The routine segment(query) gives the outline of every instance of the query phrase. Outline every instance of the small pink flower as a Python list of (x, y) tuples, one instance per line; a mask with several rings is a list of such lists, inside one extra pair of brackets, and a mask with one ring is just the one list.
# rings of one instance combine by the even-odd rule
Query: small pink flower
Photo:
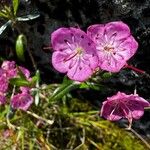
[(33, 98), (30, 94), (26, 93), (20, 93), (18, 94), (13, 96), (13, 98), (11, 100), (11, 104), (12, 108), (16, 109), (20, 109), (25, 111), (30, 107), (33, 102)]
[(4, 94), (5, 93), (0, 92), (0, 105), (2, 105), (6, 103), (6, 98)]
[(2, 69), (4, 70), (6, 78), (10, 79), (11, 78), (15, 77), (17, 75), (17, 71), (15, 62), (13, 61), (4, 61), (1, 66)]
[(118, 72), (124, 66), (125, 66), (127, 60), (129, 60), (135, 53), (138, 47), (138, 44), (134, 38), (131, 34), (129, 27), (124, 23), (120, 21), (115, 21), (117, 22), (112, 22), (105, 24), (100, 24), (92, 25), (88, 28), (87, 33), (89, 37), (93, 40), (96, 45), (96, 48), (98, 52), (99, 60), (99, 67), (103, 70), (109, 71), (112, 72)]
[(9, 70), (11, 70), (15, 68), (16, 66), (16, 65), (15, 61), (3, 61), (2, 66), (1, 64), (1, 68), (8, 71)]
[(95, 45), (92, 40), (88, 37), (86, 33), (79, 29), (73, 28), (59, 28), (59, 29), (53, 32), (51, 36), (52, 48), (53, 46), (54, 52), (52, 56), (52, 63), (55, 69), (62, 73), (67, 73), (67, 75), (70, 79), (82, 82), (83, 81), (87, 80), (93, 73), (93, 72), (96, 68), (98, 64), (98, 58), (96, 52)]
[(150, 105), (150, 103), (146, 101), (146, 100), (141, 97), (140, 97), (136, 94), (127, 95), (124, 93), (118, 92), (117, 94), (111, 97), (108, 97), (106, 101), (104, 101), (101, 110), (101, 116), (102, 116), (107, 119), (111, 121), (116, 121), (121, 119), (124, 118), (128, 119), (128, 120), (131, 126), (131, 124), (133, 119), (138, 119), (143, 116), (144, 112), (144, 107), (149, 107)]
[(0, 78), (0, 92), (5, 93), (7, 91), (8, 87), (8, 81), (5, 76), (1, 75)]

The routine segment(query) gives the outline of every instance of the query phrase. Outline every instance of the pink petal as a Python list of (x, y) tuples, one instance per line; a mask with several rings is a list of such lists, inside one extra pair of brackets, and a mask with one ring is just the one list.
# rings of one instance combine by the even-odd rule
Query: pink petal
[(58, 71), (62, 73), (66, 73), (68, 71), (70, 62), (71, 62), (71, 60), (65, 61), (66, 58), (68, 58), (68, 54), (67, 54), (63, 52), (61, 52), (57, 51), (53, 53), (52, 58), (52, 63), (54, 68)]
[(8, 81), (6, 77), (5, 76), (1, 76), (0, 79), (0, 92), (5, 93), (7, 91), (8, 87)]
[(78, 60), (74, 66), (70, 69), (69, 69), (67, 74), (70, 79), (75, 80), (81, 82), (86, 80), (92, 75), (93, 71), (90, 67), (89, 65), (84, 64), (84, 62), (79, 60)]
[(113, 102), (115, 101), (104, 101), (101, 109), (101, 116), (102, 116), (107, 119), (111, 121), (116, 121), (121, 119), (124, 115), (123, 111), (119, 108), (121, 107), (116, 106), (118, 105)]
[(144, 112), (144, 107), (149, 107), (150, 105), (150, 103), (142, 98), (138, 96), (131, 96), (128, 101), (126, 105), (127, 105), (127, 106), (130, 110), (132, 112), (132, 116), (134, 119), (138, 119), (143, 116)]
[(95, 53), (91, 54), (92, 55), (88, 54), (84, 54), (83, 58), (82, 59), (85, 65), (86, 64), (90, 66), (88, 67), (92, 68), (90, 69), (94, 71), (98, 66), (99, 61), (98, 58), (97, 54)]
[(136, 41), (133, 37), (134, 36), (129, 36), (125, 41), (124, 39), (124, 43), (123, 41), (120, 45), (117, 46), (119, 47), (114, 48), (117, 50), (118, 48), (117, 54), (119, 54), (123, 56), (125, 60), (127, 60), (133, 56), (136, 52), (138, 47), (138, 43)]
[(119, 72), (122, 67), (126, 64), (126, 61), (124, 60), (119, 60), (120, 58), (119, 59), (115, 57), (111, 56), (107, 56), (101, 53), (99, 53), (99, 58), (101, 61), (101, 63), (99, 63), (100, 68), (103, 70), (105, 70), (111, 72)]
[(118, 91), (117, 94), (107, 98), (107, 101), (111, 101), (119, 99), (123, 99), (126, 95), (125, 93)]
[(100, 44), (104, 45), (105, 42), (106, 44), (105, 35), (104, 37), (105, 29), (105, 25), (101, 24), (97, 24), (89, 26), (87, 30), (87, 34), (96, 44)]
[(86, 33), (80, 29), (75, 28), (71, 27), (72, 28), (69, 28), (71, 32), (72, 40), (73, 43), (76, 43), (80, 45), (81, 47), (86, 48), (85, 46), (89, 45), (87, 44), (91, 42), (92, 44), (92, 40), (88, 37)]
[(30, 71), (27, 69), (21, 66), (19, 66), (19, 68), (23, 74), (24, 74), (27, 79), (30, 77)]
[(27, 87), (22, 87), (24, 86), (20, 87), (20, 91), (23, 93), (28, 94), (30, 93), (31, 88)]
[(2, 105), (6, 103), (6, 98), (4, 94), (0, 92), (0, 105)]
[(72, 43), (72, 37), (71, 30), (68, 28), (60, 28), (58, 29), (51, 34), (51, 42), (53, 49), (57, 51), (58, 49), (58, 51), (63, 50), (68, 48), (68, 44), (67, 46), (66, 41), (70, 42), (68, 43)]
[(16, 66), (15, 61), (3, 61), (2, 66), (1, 64), (1, 68), (7, 71), (14, 69), (15, 69)]
[(16, 109), (20, 109), (25, 111), (30, 107), (33, 102), (33, 100), (32, 96), (26, 93), (19, 93), (21, 94), (14, 95), (12, 99), (11, 100), (11, 104), (12, 108)]
[(130, 30), (128, 26), (129, 25), (127, 25), (121, 21), (117, 21), (115, 22), (111, 22), (106, 24), (105, 27), (105, 34), (107, 37), (107, 42), (108, 42), (112, 40), (112, 37), (114, 41), (124, 39), (128, 37), (129, 35), (130, 37)]
[[(82, 41), (86, 41), (88, 39), (90, 41), (91, 41), (83, 31), (79, 29), (75, 28), (60, 28), (58, 29), (52, 33), (51, 38), (51, 40), (52, 46), (54, 50), (58, 50), (61, 51), (69, 48), (70, 49), (74, 50), (77, 46), (76, 44), (79, 44), (79, 46)], [(82, 44), (81, 45), (82, 47)]]

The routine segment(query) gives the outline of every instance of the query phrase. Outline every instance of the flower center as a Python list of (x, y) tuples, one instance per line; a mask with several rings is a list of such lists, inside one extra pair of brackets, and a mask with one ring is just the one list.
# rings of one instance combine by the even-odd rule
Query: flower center
[(105, 46), (104, 49), (104, 51), (111, 52), (115, 49), (113, 47)]
[(79, 47), (76, 48), (77, 54), (81, 55), (79, 54), (82, 54), (83, 50), (83, 48)]
[(64, 58), (64, 62), (65, 62), (73, 58), (78, 55), (81, 55), (83, 52), (83, 48), (79, 47), (78, 47), (75, 49), (75, 53), (73, 53), (70, 55), (68, 55), (70, 56), (65, 59)]

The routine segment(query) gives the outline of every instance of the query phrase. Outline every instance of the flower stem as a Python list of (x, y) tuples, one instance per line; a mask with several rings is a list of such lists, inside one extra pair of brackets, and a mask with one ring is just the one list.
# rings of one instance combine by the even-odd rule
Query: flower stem
[(40, 116), (38, 116), (38, 115), (34, 113), (29, 111), (25, 111), (26, 113), (39, 120), (41, 120), (49, 124), (50, 125), (52, 125), (54, 122), (54, 120), (49, 120)]
[(125, 68), (128, 68), (134, 71), (142, 74), (149, 78), (150, 78), (150, 75), (143, 70), (137, 68), (133, 66), (127, 64), (126, 63)]
[(130, 131), (137, 137), (145, 144), (145, 147), (146, 145), (149, 150), (150, 148), (150, 144), (139, 134), (133, 129), (132, 128), (128, 131)]
[(145, 74), (145, 71), (137, 68), (133, 66), (127, 64), (126, 63), (125, 68), (128, 68), (136, 72), (143, 74)]

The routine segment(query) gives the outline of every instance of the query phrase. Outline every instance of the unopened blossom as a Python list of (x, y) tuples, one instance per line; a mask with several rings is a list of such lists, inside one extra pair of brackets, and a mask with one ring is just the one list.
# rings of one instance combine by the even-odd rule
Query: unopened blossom
[(21, 66), (18, 67), (20, 70), (28, 80), (29, 76), (30, 78), (30, 71), (27, 69)]
[(14, 109), (20, 109), (25, 111), (30, 107), (33, 102), (33, 98), (30, 94), (26, 93), (20, 93), (18, 94), (13, 96), (13, 98), (11, 100), (11, 107)]
[(0, 105), (2, 105), (6, 103), (6, 98), (4, 94), (5, 93), (0, 92)]
[(96, 68), (98, 64), (98, 58), (97, 56), (94, 42), (88, 37), (86, 33), (79, 29), (75, 28), (59, 28), (59, 29), (53, 32), (51, 36), (51, 39), (52, 47), (54, 50), (52, 57), (52, 63), (55, 69), (60, 72), (62, 73), (66, 73), (69, 78), (73, 80), (79, 81), (81, 82), (87, 80), (92, 74)]
[(103, 70), (105, 70), (111, 72), (117, 72), (126, 65), (127, 60), (129, 60), (135, 53), (138, 47), (138, 44), (134, 38), (131, 34), (129, 27), (124, 23), (120, 21), (115, 21), (117, 22), (112, 22), (105, 24), (97, 24), (89, 26), (88, 30), (87, 31), (88, 36), (93, 40), (96, 45), (96, 48), (98, 52), (99, 60), (99, 67)]
[(107, 119), (111, 121), (116, 121), (121, 119), (124, 118), (128, 119), (129, 123), (129, 126), (131, 126), (132, 120), (135, 119), (139, 119), (143, 116), (144, 112), (144, 107), (149, 107), (150, 105), (150, 103), (141, 97), (136, 94), (132, 94), (128, 95), (124, 93), (120, 92), (117, 93), (117, 94), (111, 97), (108, 97), (106, 101), (104, 101), (101, 110), (101, 116), (102, 116)]

